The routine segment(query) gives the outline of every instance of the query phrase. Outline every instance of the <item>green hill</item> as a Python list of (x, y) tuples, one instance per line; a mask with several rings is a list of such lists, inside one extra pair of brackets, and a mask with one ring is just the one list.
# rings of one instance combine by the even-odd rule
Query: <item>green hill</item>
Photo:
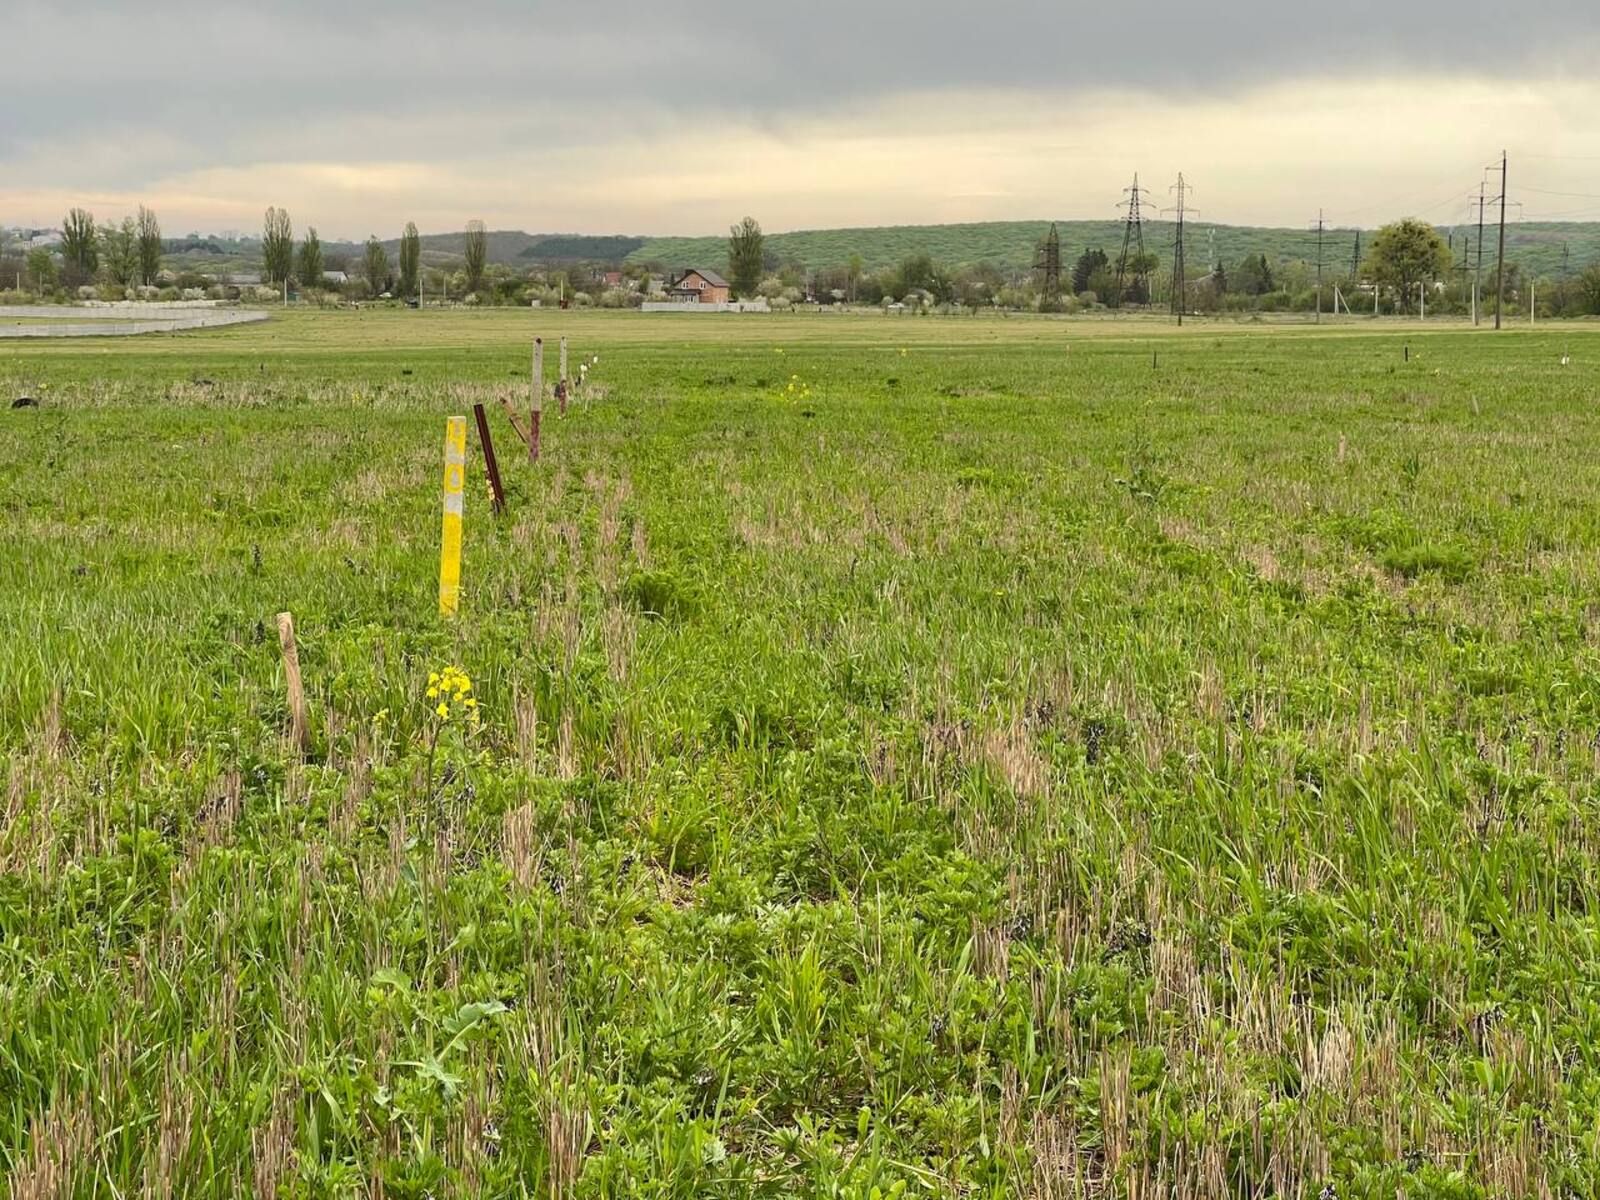
[[(513, 230), (487, 231), (487, 256), (489, 262), (519, 267), (568, 265), (581, 262), (619, 263), (645, 243), (645, 238), (618, 235), (534, 234)], [(423, 261), (430, 266), (459, 266), (465, 251), (465, 231), (420, 236)], [(348, 255), (360, 254), (362, 246), (352, 243), (340, 243), (329, 248)], [(399, 238), (390, 238), (383, 243), (392, 258), (398, 254)]]
[[(767, 250), (781, 261), (791, 261), (809, 269), (845, 266), (853, 253), (860, 255), (868, 271), (895, 264), (914, 254), (925, 253), (950, 268), (985, 261), (1003, 269), (1027, 269), (1050, 224), (1048, 220), (803, 231), (767, 235)], [(1187, 256), (1193, 265), (1218, 260), (1231, 264), (1247, 255), (1264, 254), (1274, 262), (1316, 261), (1316, 236), (1314, 231), (1190, 222), (1187, 227)], [(1527, 222), (1507, 226), (1507, 257), (1540, 275), (1557, 275), (1563, 270), (1563, 245), (1568, 248), (1567, 264), (1573, 271), (1600, 259), (1600, 223), (1543, 223)], [(726, 239), (719, 237), (649, 239), (627, 256), (630, 262), (656, 263), (666, 267), (705, 266), (726, 269)], [(1062, 221), (1058, 223), (1064, 261), (1069, 264), (1084, 248), (1099, 247), (1115, 258), (1123, 240), (1123, 224), (1117, 221)], [(1354, 253), (1355, 230), (1327, 230), (1322, 251), (1330, 269), (1347, 268)], [(1169, 258), (1175, 229), (1169, 221), (1152, 221), (1145, 224), (1145, 245), (1165, 260)], [(1492, 262), (1494, 241), (1486, 232), (1486, 263)], [(1440, 230), (1454, 240), (1459, 257), (1462, 242), (1444, 227)]]
[[(859, 253), (868, 272), (896, 264), (923, 252), (950, 269), (983, 261), (1005, 270), (1028, 270), (1050, 223), (1044, 220), (799, 231), (767, 235), (767, 252), (778, 261), (818, 269), (844, 266)], [(627, 262), (671, 269), (697, 266), (726, 271), (726, 238), (716, 236), (646, 238), (620, 235), (532, 234), (514, 229), (488, 232), (488, 260), (518, 269)], [(1275, 264), (1316, 261), (1316, 234), (1309, 230), (1194, 223), (1187, 225), (1188, 260), (1194, 268), (1219, 260), (1231, 266), (1247, 255), (1264, 254)], [(1600, 261), (1600, 223), (1517, 222), (1507, 226), (1507, 260), (1545, 279)], [(172, 239), (168, 244), (168, 265), (205, 271), (260, 270), (260, 247), (257, 239), (226, 240), (214, 238)], [(1103, 248), (1114, 260), (1122, 245), (1123, 225), (1115, 220), (1058, 222), (1064, 262), (1068, 265), (1086, 248)], [(432, 267), (459, 268), (466, 235), (455, 232), (422, 235), (423, 262)], [(1326, 231), (1322, 253), (1331, 272), (1347, 272), (1354, 249), (1354, 229)], [(1163, 220), (1145, 223), (1145, 246), (1169, 263), (1174, 232), (1172, 223)], [(356, 266), (364, 249), (359, 242), (325, 242), (325, 254)], [(1475, 236), (1476, 229), (1440, 227), (1461, 261), (1463, 235)], [(1494, 230), (1485, 227), (1485, 265), (1492, 268), (1495, 245)], [(383, 242), (392, 259), (398, 255), (398, 238)]]

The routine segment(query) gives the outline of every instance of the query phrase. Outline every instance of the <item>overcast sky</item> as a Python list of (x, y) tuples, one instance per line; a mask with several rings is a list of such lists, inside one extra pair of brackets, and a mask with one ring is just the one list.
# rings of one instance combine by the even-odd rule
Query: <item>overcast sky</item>
[(391, 236), (410, 218), (426, 232), (459, 229), (470, 218), (533, 232), (716, 234), (749, 212), (770, 230), (976, 220), (1109, 217), (1135, 170), (1160, 204), (1181, 170), (1205, 221), (1303, 226), (1324, 209), (1331, 223), (1372, 225), (1405, 214), (1464, 221), (1467, 195), (1503, 146), (1513, 153), (1512, 193), (1527, 218), (1600, 219), (1600, 4), (1595, 0), (1226, 1), (936, 0), (454, 0), (145, 0), (2, 0), (0, 17), (0, 224), (54, 225), (74, 203), (111, 218), (147, 202), (169, 232), (259, 230), (262, 209), (276, 203), (329, 237)]

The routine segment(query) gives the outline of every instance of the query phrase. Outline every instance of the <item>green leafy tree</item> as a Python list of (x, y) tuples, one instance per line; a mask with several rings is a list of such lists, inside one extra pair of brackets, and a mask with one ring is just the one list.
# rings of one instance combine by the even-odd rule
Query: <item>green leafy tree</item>
[(931, 284), (934, 271), (934, 264), (931, 256), (925, 253), (912, 255), (902, 261), (900, 272), (903, 288), (908, 292), (914, 289), (931, 290)]
[(1578, 278), (1577, 284), (1583, 312), (1590, 314), (1600, 315), (1600, 262), (1587, 267)]
[(1130, 253), (1124, 266), (1123, 277), (1123, 295), (1118, 303), (1148, 304), (1150, 300), (1150, 277), (1158, 270), (1159, 258), (1155, 253), (1148, 250), (1142, 253)]
[(72, 208), (63, 221), (62, 253), (69, 284), (83, 282), (93, 277), (99, 267), (99, 242), (94, 216), (82, 208)]
[(1430, 224), (1413, 218), (1407, 218), (1380, 228), (1372, 239), (1363, 272), (1380, 287), (1389, 287), (1396, 291), (1402, 309), (1414, 304), (1417, 298), (1418, 286), (1447, 274), (1451, 264), (1451, 256), (1445, 241)]
[(269, 207), (265, 213), (262, 239), (263, 269), (264, 278), (270, 283), (281, 284), (287, 281), (293, 269), (294, 256), (293, 229), (289, 214), (283, 209)]
[(296, 275), (302, 287), (320, 288), (323, 283), (325, 271), (322, 247), (316, 227), (307, 227), (306, 236), (299, 248)]
[(847, 269), (847, 291), (850, 302), (855, 303), (860, 283), (864, 273), (864, 262), (862, 256), (858, 253), (852, 253), (849, 257)]
[(1117, 286), (1115, 269), (1108, 263), (1097, 267), (1089, 274), (1085, 288), (1079, 293), (1086, 292), (1093, 293), (1101, 303), (1110, 304), (1114, 298)]
[(1236, 267), (1231, 280), (1233, 290), (1241, 294), (1257, 296), (1272, 292), (1275, 287), (1273, 273), (1264, 253), (1254, 256), (1246, 256)]
[(138, 277), (141, 284), (148, 286), (154, 285), (161, 270), (163, 248), (162, 231), (155, 213), (141, 204), (137, 216)]
[(382, 244), (375, 236), (370, 236), (366, 244), (363, 262), (363, 273), (371, 295), (376, 296), (387, 290), (390, 273), (390, 266), (387, 253)]
[(130, 286), (137, 281), (140, 267), (138, 234), (138, 228), (134, 218), (125, 216), (119, 225), (107, 226), (102, 230), (101, 249), (102, 267), (107, 278), (111, 283), (124, 287)]
[(1072, 271), (1072, 288), (1075, 295), (1091, 290), (1091, 278), (1097, 271), (1107, 267), (1109, 263), (1107, 255), (1101, 249), (1087, 249), (1077, 259)]
[(57, 279), (57, 270), (54, 257), (48, 249), (41, 246), (30, 251), (26, 260), (27, 274), (35, 289), (42, 292), (54, 286)]
[(474, 219), (467, 224), (465, 240), (464, 265), (467, 292), (476, 293), (482, 287), (487, 263), (487, 232), (483, 221)]
[(399, 248), (399, 290), (401, 295), (409, 297), (416, 294), (419, 280), (420, 254), (420, 236), (414, 222), (408, 222), (401, 238)]
[(730, 281), (735, 296), (742, 298), (755, 295), (761, 282), (764, 268), (764, 236), (760, 225), (754, 218), (747, 216), (738, 224), (730, 228), (729, 248), (728, 253)]

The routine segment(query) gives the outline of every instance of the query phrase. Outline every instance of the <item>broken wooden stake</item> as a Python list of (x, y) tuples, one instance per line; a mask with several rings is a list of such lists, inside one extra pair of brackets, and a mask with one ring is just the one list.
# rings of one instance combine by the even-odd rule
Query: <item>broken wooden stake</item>
[(559, 347), (559, 374), (556, 392), (560, 414), (565, 415), (567, 409), (568, 391), (568, 344), (567, 339), (564, 335), (560, 340)]
[(310, 743), (302, 676), (299, 663), (292, 613), (282, 612), (277, 615), (280, 646), (284, 668), (288, 703), (290, 712), (290, 740), (297, 753), (304, 755)]
[(497, 515), (504, 511), (505, 505), (504, 494), (485, 409), (483, 404), (475, 403), (473, 407), (479, 438), (492, 495), (493, 511)]
[(530, 463), (537, 463), (540, 453), (540, 427), (542, 415), (543, 385), (543, 349), (542, 338), (536, 338), (533, 349), (532, 372), (532, 401), (528, 445)]

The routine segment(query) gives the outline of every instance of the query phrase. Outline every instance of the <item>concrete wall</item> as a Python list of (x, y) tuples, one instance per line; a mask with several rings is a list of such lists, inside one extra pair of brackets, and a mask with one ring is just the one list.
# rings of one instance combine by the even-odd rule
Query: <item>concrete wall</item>
[(764, 298), (752, 301), (732, 301), (724, 303), (690, 302), (645, 302), (640, 309), (645, 312), (713, 313), (722, 312), (756, 312), (765, 313), (771, 311)]
[[(111, 337), (215, 328), (264, 321), (270, 316), (266, 311), (234, 309), (224, 310), (156, 305), (126, 304), (114, 307), (98, 307), (91, 310), (64, 306), (0, 306), (0, 339), (35, 338)], [(6, 325), (7, 319), (47, 319), (45, 323)]]

